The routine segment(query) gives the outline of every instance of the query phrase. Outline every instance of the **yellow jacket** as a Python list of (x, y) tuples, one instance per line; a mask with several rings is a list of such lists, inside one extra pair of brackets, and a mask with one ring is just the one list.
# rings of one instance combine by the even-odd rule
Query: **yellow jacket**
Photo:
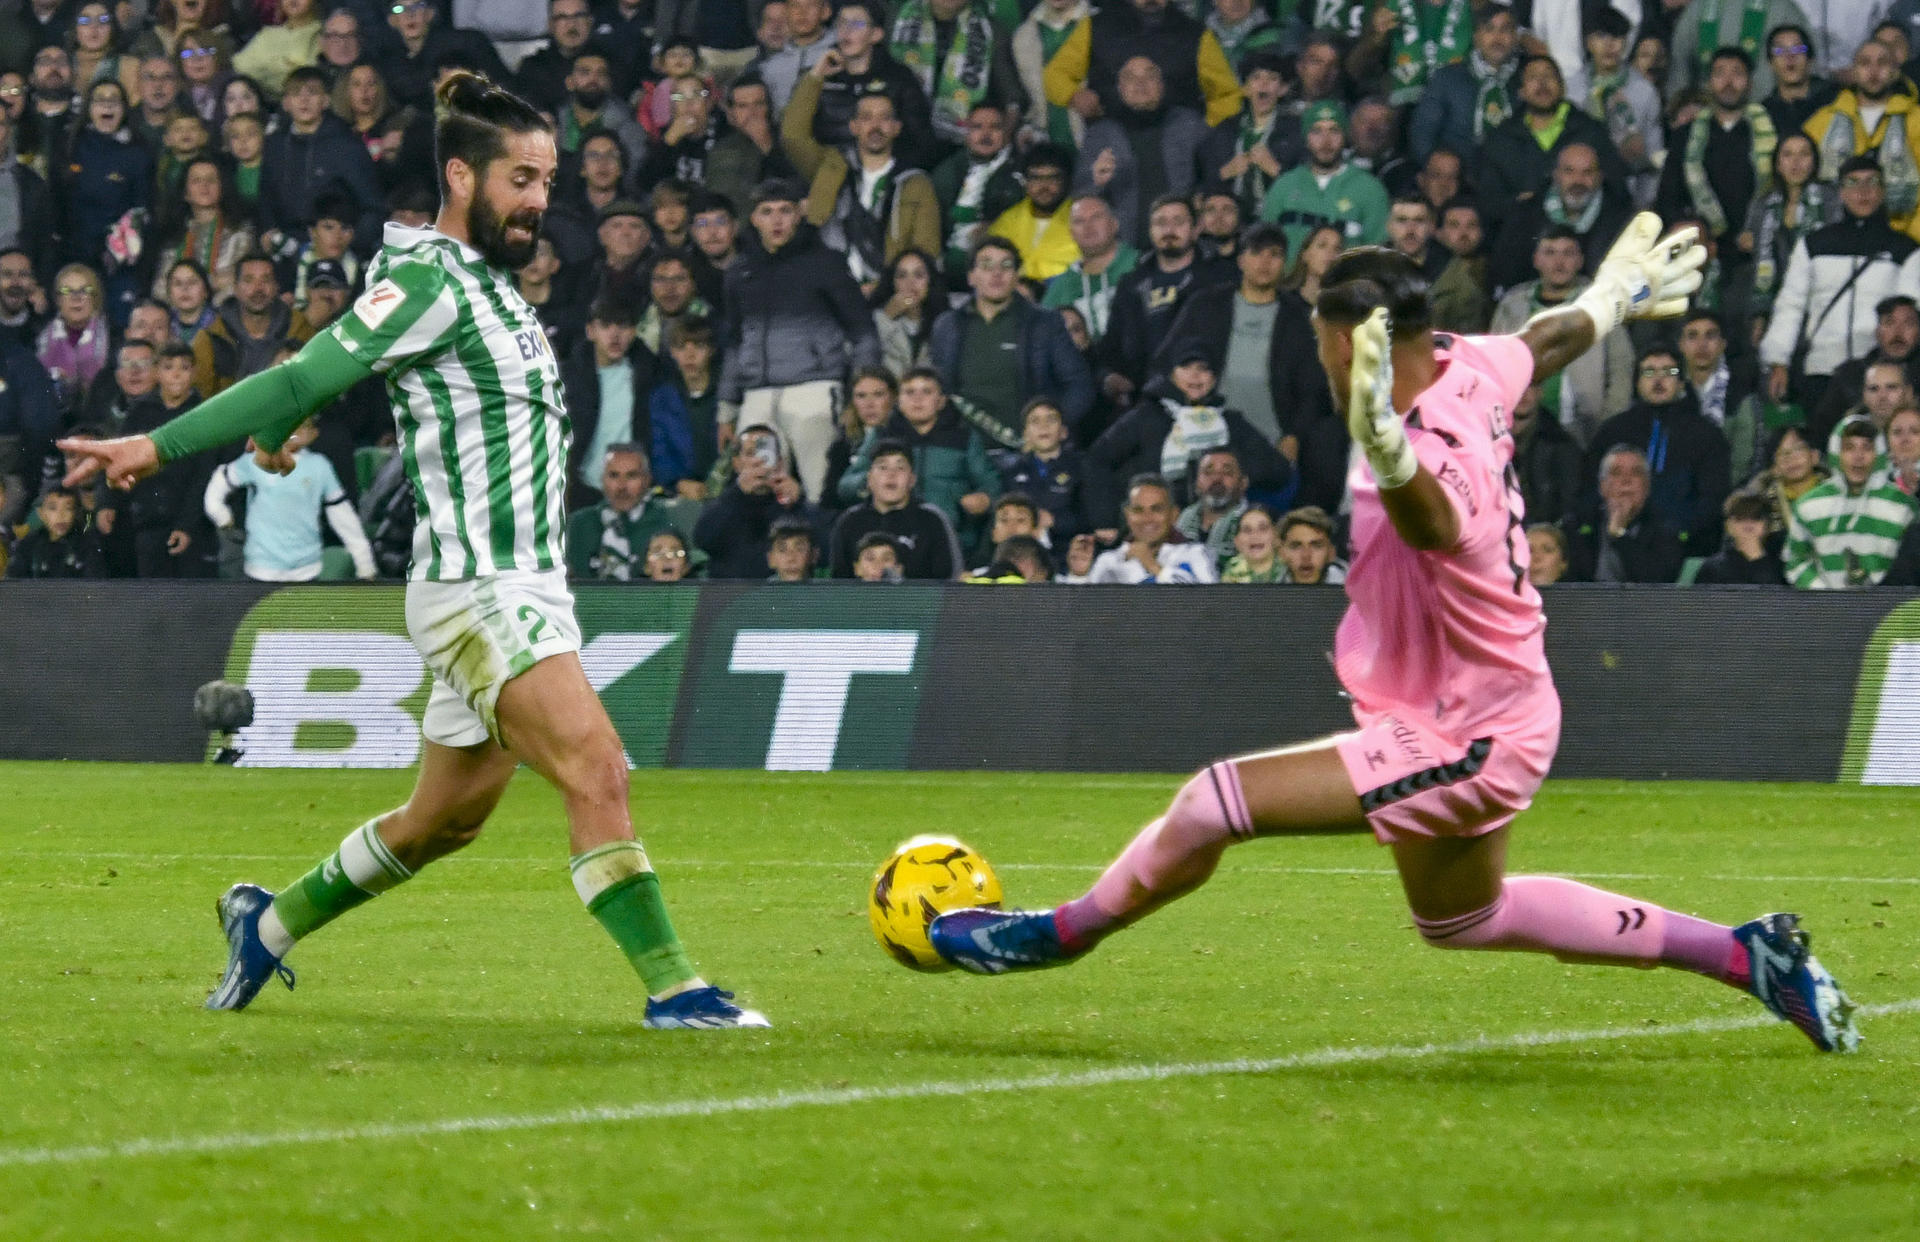
[[(1242, 106), (1243, 98), (1238, 80), (1216, 36), (1209, 29), (1200, 37), (1195, 66), (1206, 102), (1206, 122), (1211, 126), (1238, 114)], [(1043, 82), (1048, 101), (1060, 107), (1067, 107), (1076, 91), (1085, 85), (1092, 61), (1092, 20), (1090, 16), (1078, 22), (1064, 43), (1043, 68)]]
[[(1819, 177), (1836, 181), (1840, 165), (1852, 156), (1878, 151), (1888, 191), (1887, 209), (1891, 226), (1920, 241), (1920, 202), (1916, 202), (1916, 180), (1920, 178), (1920, 101), (1902, 91), (1893, 92), (1878, 125), (1869, 133), (1860, 113), (1858, 97), (1852, 89), (1843, 89), (1833, 102), (1817, 111), (1806, 123), (1804, 128), (1820, 155)], [(1883, 149), (1896, 123), (1904, 129), (1904, 143), (1898, 152)], [(1845, 136), (1851, 131), (1851, 149), (1846, 149)]]
[(1022, 256), (1021, 277), (1044, 282), (1063, 272), (1082, 257), (1070, 233), (1069, 218), (1072, 201), (1066, 200), (1049, 216), (1037, 216), (1030, 199), (1024, 198), (996, 218), (988, 230), (990, 235), (1006, 239), (1018, 247)]

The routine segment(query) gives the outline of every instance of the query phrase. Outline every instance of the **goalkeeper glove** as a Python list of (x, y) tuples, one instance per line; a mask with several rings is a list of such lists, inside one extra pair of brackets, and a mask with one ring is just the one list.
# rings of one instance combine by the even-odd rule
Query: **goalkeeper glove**
[(1385, 308), (1376, 308), (1368, 318), (1354, 328), (1347, 420), (1350, 434), (1365, 455), (1381, 489), (1390, 490), (1405, 486), (1419, 470), (1419, 463), (1407, 437), (1401, 417), (1392, 408), (1391, 320)]
[(1637, 214), (1608, 251), (1590, 287), (1574, 300), (1574, 306), (1585, 311), (1594, 323), (1597, 337), (1603, 337), (1629, 319), (1671, 319), (1685, 313), (1690, 295), (1700, 288), (1707, 251), (1699, 244), (1697, 228), (1689, 227), (1660, 239), (1661, 219), (1650, 211)]

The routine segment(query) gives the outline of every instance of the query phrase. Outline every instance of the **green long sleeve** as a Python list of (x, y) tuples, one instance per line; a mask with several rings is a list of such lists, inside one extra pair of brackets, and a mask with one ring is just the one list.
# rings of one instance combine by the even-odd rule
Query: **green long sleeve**
[(315, 336), (293, 359), (247, 378), (155, 430), (150, 436), (162, 463), (251, 436), (262, 450), (275, 451), (302, 421), (340, 396), (353, 385), (374, 372), (353, 357), (328, 332)]

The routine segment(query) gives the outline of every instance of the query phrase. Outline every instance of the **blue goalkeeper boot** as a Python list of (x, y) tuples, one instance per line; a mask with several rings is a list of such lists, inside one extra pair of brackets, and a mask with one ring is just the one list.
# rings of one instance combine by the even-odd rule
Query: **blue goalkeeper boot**
[(1733, 934), (1749, 951), (1751, 976), (1749, 990), (1776, 1016), (1795, 1025), (1823, 1052), (1856, 1052), (1860, 1037), (1853, 1017), (1855, 1008), (1832, 975), (1809, 953), (1810, 937), (1799, 925), (1798, 915), (1789, 913), (1767, 914), (1733, 929)]
[(928, 926), (928, 939), (941, 958), (954, 965), (979, 974), (997, 974), (1062, 966), (1078, 955), (1068, 953), (1061, 943), (1052, 911), (1007, 911), (982, 906), (951, 911), (935, 917)]
[(649, 999), (646, 1006), (644, 1024), (651, 1029), (696, 1029), (769, 1028), (772, 1024), (762, 1013), (732, 1004), (734, 994), (711, 985), (679, 993), (663, 1000)]
[(295, 973), (268, 950), (261, 940), (258, 929), (261, 916), (271, 906), (274, 894), (256, 885), (236, 884), (217, 900), (216, 910), (230, 947), (230, 956), (222, 980), (205, 1002), (205, 1008), (216, 1010), (241, 1010), (250, 1003), (269, 979), (277, 974), (290, 991), (295, 985)]

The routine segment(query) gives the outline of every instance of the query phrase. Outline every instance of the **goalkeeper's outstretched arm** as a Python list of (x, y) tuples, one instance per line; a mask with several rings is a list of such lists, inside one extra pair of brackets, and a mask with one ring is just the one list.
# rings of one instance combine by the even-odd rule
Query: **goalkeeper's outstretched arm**
[(104, 473), (112, 486), (125, 489), (171, 461), (251, 436), (258, 447), (273, 455), (299, 424), (373, 372), (353, 357), (327, 332), (313, 338), (293, 359), (244, 380), (149, 434), (108, 440), (62, 440), (58, 447), (79, 459), (65, 480), (70, 487), (84, 482), (97, 473)]
[(1535, 356), (1535, 381), (1553, 376), (1624, 322), (1633, 319), (1668, 319), (1684, 314), (1690, 295), (1700, 287), (1706, 255), (1695, 228), (1685, 228), (1663, 239), (1659, 235), (1662, 223), (1656, 214), (1644, 211), (1634, 218), (1613, 245), (1590, 286), (1570, 306), (1544, 311), (1530, 319), (1518, 335)]

